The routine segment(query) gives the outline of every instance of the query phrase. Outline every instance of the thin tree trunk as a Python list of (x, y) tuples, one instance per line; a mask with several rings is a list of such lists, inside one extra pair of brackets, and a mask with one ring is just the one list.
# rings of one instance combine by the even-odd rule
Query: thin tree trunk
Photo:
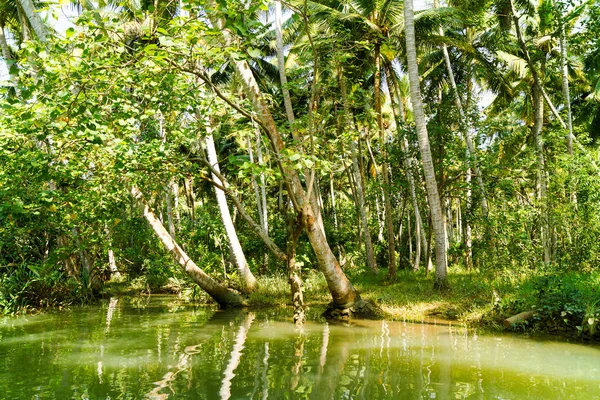
[(193, 179), (190, 175), (189, 177), (185, 177), (183, 181), (184, 185), (185, 192), (186, 198), (186, 203), (188, 207), (190, 218), (193, 225), (195, 221), (195, 195), (193, 185)]
[[(427, 249), (427, 240), (425, 236), (425, 231), (416, 194), (416, 189), (413, 174), (413, 159), (408, 154), (409, 144), (406, 135), (401, 135), (400, 128), (400, 122), (405, 125), (406, 121), (406, 115), (403, 100), (396, 77), (392, 68), (388, 64), (387, 68), (388, 86), (392, 107), (392, 111), (397, 124), (398, 134), (402, 136), (401, 145), (401, 149), (404, 155), (403, 160), (408, 180), (411, 199), (415, 215), (415, 221), (416, 239), (421, 241), (417, 246), (417, 256), (415, 259), (415, 270), (418, 270), (419, 266), (421, 250)], [(392, 95), (391, 88), (395, 89), (401, 121), (397, 119), (398, 115), (395, 113), (394, 102), (394, 96)], [(427, 269), (432, 269), (432, 262), (429, 256), (425, 261), (425, 265)]]
[[(253, 173), (252, 177), (253, 189), (254, 187), (256, 201), (257, 205), (257, 212), (261, 226), (263, 223), (263, 218), (264, 220), (263, 213), (262, 204), (259, 186), (255, 175)], [(252, 147), (253, 146), (249, 136), (247, 140), (249, 159), (250, 159), (250, 163), (254, 164), (255, 162), (254, 157), (254, 153)], [(264, 230), (264, 225), (263, 228)]]
[(174, 220), (175, 222), (173, 207), (173, 202), (171, 186), (171, 182), (170, 180), (165, 189), (165, 197), (167, 212), (167, 219), (169, 231), (170, 235), (176, 240), (176, 232), (175, 225)]
[(142, 204), (144, 216), (158, 237), (166, 248), (174, 257), (189, 277), (211, 296), (221, 307), (241, 307), (243, 303), (242, 299), (238, 294), (215, 281), (195, 264), (184, 251), (175, 241), (150, 209), (148, 204), (144, 198), (143, 194), (137, 187), (132, 187), (131, 192), (132, 196)]
[(465, 236), (465, 245), (466, 249), (465, 260), (466, 267), (469, 271), (473, 266), (472, 237), (471, 223), (472, 209), (472, 191), (471, 189), (472, 173), (470, 168), (467, 168), (466, 175), (467, 190), (466, 197)]
[(405, 28), (406, 35), (407, 65), (409, 74), (411, 98), (412, 103), (423, 167), (431, 212), (436, 244), (436, 270), (434, 287), (440, 289), (448, 288), (446, 261), (446, 254), (444, 221), (430, 147), (420, 90), (414, 26), (413, 0), (405, 0), (404, 8)]
[(344, 165), (344, 169), (346, 172), (353, 199), (353, 203), (354, 203), (357, 221), (356, 237), (356, 241), (357, 245), (359, 251), (361, 251), (363, 243), (363, 237), (362, 233), (363, 229), (361, 217), (360, 206), (358, 200), (358, 191), (356, 185), (356, 181), (351, 169), (346, 166), (345, 161), (343, 161)]
[(387, 144), (385, 138), (385, 131), (383, 125), (381, 98), (381, 68), (380, 45), (378, 41), (374, 48), (375, 66), (375, 81), (374, 85), (375, 97), (375, 109), (380, 140), (381, 152), (383, 158), (382, 167), (382, 188), (383, 194), (384, 222), (386, 230), (386, 238), (388, 246), (388, 272), (390, 279), (394, 279), (396, 275), (396, 266), (395, 241), (392, 217), (392, 209), (390, 196), (389, 192), (390, 188), (387, 154)]
[(294, 130), (294, 123), (295, 119), (289, 91), (287, 85), (287, 80), (285, 70), (285, 63), (283, 51), (282, 26), (282, 9), (280, 0), (275, 0), (275, 20), (276, 42), (276, 49), (279, 74), (286, 115), (291, 129)]
[[(470, 165), (472, 164), (478, 186), (482, 196), (481, 203), (482, 211), (484, 216), (488, 216), (488, 205), (485, 188), (480, 170), (475, 147), (472, 140), (470, 130), (470, 125), (465, 114), (460, 95), (456, 83), (449, 54), (446, 44), (443, 44), (442, 47), (445, 63), (449, 78), (456, 106), (459, 112), (461, 129), (464, 137), (467, 149), (467, 164)], [(439, 0), (434, 0), (434, 9), (439, 6)], [(442, 27), (440, 27), (439, 32), (441, 36), (444, 36), (444, 32)]]
[(534, 107), (534, 119), (533, 134), (536, 145), (536, 150), (538, 157), (538, 171), (537, 176), (538, 200), (542, 209), (541, 213), (540, 236), (543, 249), (543, 257), (544, 263), (548, 264), (551, 260), (551, 250), (549, 234), (548, 217), (546, 205), (546, 195), (547, 189), (545, 165), (544, 155), (542, 134), (544, 119), (544, 102), (541, 95), (541, 91), (538, 85), (536, 84), (532, 87)]
[(572, 120), (571, 105), (569, 84), (568, 77), (567, 52), (567, 41), (563, 21), (560, 21), (560, 43), (561, 53), (562, 85), (562, 89), (565, 103), (565, 107), (567, 111), (567, 124), (568, 128), (567, 145), (568, 152), (572, 157), (573, 153), (573, 133)]
[[(242, 289), (245, 293), (249, 293), (256, 289), (256, 280), (249, 268), (242, 248), (238, 238), (236, 230), (231, 217), (225, 194), (221, 189), (215, 187), (216, 196), (220, 211), (222, 221), (225, 228), (231, 251), (240, 278)], [(206, 126), (207, 134), (205, 141), (208, 156), (208, 160), (214, 169), (218, 172), (220, 171), (211, 128), (208, 123)], [(223, 185), (219, 177), (213, 174), (212, 179), (219, 185)]]
[[(301, 212), (308, 238), (313, 248), (321, 270), (325, 277), (336, 308), (348, 308), (353, 306), (361, 297), (344, 274), (323, 233), (322, 226), (317, 223), (317, 217), (306, 193), (295, 170), (288, 168), (282, 164), (278, 164), (285, 182), (293, 199), (297, 212)], [(257, 114), (262, 127), (268, 136), (275, 154), (278, 158), (285, 146), (276, 126), (272, 115), (265, 101), (249, 66), (245, 60), (232, 60), (235, 68), (240, 78), (244, 91), (250, 100)], [(234, 40), (229, 30), (221, 23), (214, 25), (220, 29), (227, 45), (234, 45)]]
[(330, 172), (330, 192), (331, 200), (332, 212), (334, 220), (334, 226), (336, 230), (339, 229), (337, 214), (336, 208), (336, 204), (334, 186), (334, 178), (333, 180), (334, 175), (333, 172)]
[[(368, 220), (366, 211), (364, 187), (361, 176), (358, 163), (357, 147), (353, 140), (351, 142), (352, 167), (356, 184), (356, 191), (358, 203), (358, 207), (360, 214), (361, 224), (363, 228), (363, 234), (365, 245), (367, 265), (373, 272), (377, 273), (378, 269), (375, 260), (373, 248), (370, 233), (368, 226)], [(342, 75), (343, 71), (338, 71), (340, 82), (340, 88), (344, 109), (346, 129), (352, 129), (352, 122), (350, 116), (350, 110), (348, 101), (345, 77)]]

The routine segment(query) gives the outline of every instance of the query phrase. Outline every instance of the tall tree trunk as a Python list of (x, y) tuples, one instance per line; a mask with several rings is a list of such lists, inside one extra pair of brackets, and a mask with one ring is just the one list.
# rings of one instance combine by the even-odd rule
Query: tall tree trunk
[(336, 230), (339, 229), (336, 206), (335, 194), (334, 185), (334, 176), (333, 172), (334, 171), (330, 172), (330, 193), (331, 201), (332, 213), (334, 221), (334, 226)]
[(430, 147), (420, 90), (414, 26), (413, 0), (405, 0), (404, 11), (406, 38), (407, 63), (410, 85), (411, 101), (413, 105), (413, 110), (425, 178), (431, 212), (432, 222), (435, 234), (436, 262), (435, 280), (434, 287), (438, 289), (448, 288), (446, 261), (445, 231), (443, 214), (437, 186), (436, 177)]
[[(261, 198), (259, 186), (255, 175), (253, 173), (252, 178), (253, 187), (255, 192), (255, 197), (257, 205), (257, 212), (259, 219), (259, 221), (264, 230), (263, 222), (264, 218), (263, 215), (263, 211)], [(253, 145), (249, 136), (247, 139), (248, 151), (250, 163), (254, 164), (255, 162), (254, 158)]]
[(472, 238), (471, 220), (472, 212), (472, 191), (471, 189), (472, 173), (470, 168), (467, 168), (466, 175), (467, 192), (466, 194), (465, 227), (465, 262), (466, 268), (470, 270), (473, 266)]
[(174, 221), (175, 221), (174, 213), (173, 200), (171, 185), (171, 179), (165, 188), (165, 199), (167, 211), (167, 219), (169, 231), (170, 235), (176, 240), (176, 230)]
[[(220, 188), (214, 187), (222, 220), (231, 250), (239, 276), (242, 289), (245, 293), (249, 293), (256, 289), (256, 280), (249, 268), (247, 261), (237, 235), (237, 233), (231, 217), (225, 194)], [(208, 124), (206, 125), (207, 133), (205, 140), (209, 162), (216, 171), (220, 172), (219, 166), (212, 133), (212, 129)], [(213, 180), (219, 185), (223, 185), (219, 177), (213, 174)]]
[[(488, 216), (488, 205), (485, 188), (480, 170), (475, 147), (472, 140), (470, 129), (470, 124), (467, 119), (456, 83), (449, 54), (446, 44), (443, 44), (442, 47), (445, 63), (454, 97), (455, 103), (459, 113), (460, 119), (460, 127), (463, 132), (463, 134), (467, 149), (467, 160), (468, 168), (471, 163), (475, 173), (475, 177), (482, 197), (481, 202), (482, 211), (484, 216)], [(439, 0), (434, 0), (434, 8), (439, 7)], [(442, 27), (440, 27), (439, 32), (441, 36), (444, 36), (444, 32)]]
[[(344, 274), (323, 233), (322, 227), (317, 222), (318, 216), (310, 203), (309, 198), (301, 183), (297, 172), (283, 165), (279, 164), (285, 184), (288, 186), (289, 192), (293, 197), (297, 211), (302, 213), (304, 225), (310, 242), (317, 258), (321, 270), (325, 277), (336, 308), (348, 308), (353, 306), (360, 298), (359, 294)], [(242, 84), (243, 89), (254, 107), (262, 127), (267, 134), (277, 158), (286, 147), (276, 127), (275, 122), (248, 64), (245, 60), (232, 60), (233, 64)], [(230, 46), (236, 45), (231, 33), (222, 23), (213, 24), (220, 29), (226, 44)]]
[(294, 123), (295, 119), (289, 91), (287, 85), (287, 80), (285, 70), (285, 63), (283, 50), (282, 27), (282, 9), (280, 0), (275, 0), (275, 20), (276, 42), (276, 50), (280, 81), (286, 114), (291, 130), (294, 130)]
[[(360, 214), (361, 224), (363, 228), (363, 234), (365, 245), (367, 265), (373, 272), (377, 273), (378, 269), (375, 260), (371, 237), (368, 225), (368, 220), (366, 211), (364, 186), (360, 172), (358, 162), (357, 147), (352, 139), (351, 146), (352, 167), (356, 184), (356, 193), (358, 202), (358, 206)], [(350, 117), (350, 109), (348, 101), (346, 83), (341, 69), (338, 72), (340, 83), (340, 89), (343, 103), (346, 129), (352, 129), (352, 121)]]
[[(410, 194), (415, 216), (415, 224), (416, 240), (421, 240), (417, 247), (414, 270), (418, 270), (419, 266), (421, 250), (427, 249), (427, 240), (425, 235), (425, 231), (416, 193), (415, 181), (413, 175), (413, 158), (408, 154), (409, 144), (406, 135), (402, 135), (400, 131), (401, 124), (406, 124), (406, 115), (402, 95), (398, 83), (397, 78), (391, 66), (387, 64), (388, 87), (394, 118), (397, 124), (398, 134), (402, 136), (401, 142), (401, 149), (404, 155), (403, 162), (407, 176)], [(395, 89), (399, 112), (401, 119), (398, 119), (398, 115), (395, 111), (394, 104), (394, 97), (392, 94), (392, 88)], [(425, 261), (425, 265), (428, 270), (433, 268), (431, 258), (427, 257)]]
[(534, 119), (533, 134), (536, 145), (536, 150), (538, 157), (537, 187), (538, 191), (537, 195), (541, 208), (541, 213), (540, 236), (543, 249), (543, 259), (546, 264), (550, 263), (551, 259), (551, 250), (547, 209), (546, 202), (546, 196), (547, 188), (545, 164), (542, 133), (544, 120), (544, 101), (542, 97), (541, 91), (538, 85), (535, 83), (532, 89), (534, 108)]
[(376, 42), (374, 50), (375, 64), (375, 80), (374, 84), (375, 98), (375, 109), (380, 140), (381, 152), (383, 158), (382, 167), (382, 180), (384, 216), (386, 232), (386, 238), (388, 246), (388, 273), (390, 278), (394, 279), (396, 275), (395, 239), (393, 226), (391, 201), (390, 196), (390, 186), (387, 153), (387, 144), (385, 138), (385, 132), (383, 124), (381, 97), (381, 68), (380, 43)]
[(45, 43), (48, 37), (48, 32), (47, 28), (41, 18), (39, 13), (36, 12), (35, 7), (32, 0), (19, 0), (19, 3), (29, 22), (36, 36), (40, 42)]
[(568, 129), (567, 144), (567, 148), (570, 155), (573, 156), (573, 133), (572, 120), (571, 105), (569, 84), (568, 77), (567, 52), (567, 40), (563, 21), (560, 21), (560, 43), (561, 53), (562, 87), (565, 105), (567, 112), (567, 125)]
[(151, 210), (142, 193), (138, 188), (132, 187), (131, 192), (132, 196), (142, 204), (144, 216), (158, 237), (166, 248), (174, 257), (189, 277), (211, 296), (221, 307), (241, 307), (243, 304), (242, 298), (235, 292), (220, 284), (214, 280), (197, 266), (189, 257), (181, 247), (177, 244)]

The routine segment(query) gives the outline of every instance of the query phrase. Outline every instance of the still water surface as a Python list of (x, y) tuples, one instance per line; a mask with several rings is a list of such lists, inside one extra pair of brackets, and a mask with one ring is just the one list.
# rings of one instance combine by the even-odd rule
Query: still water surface
[(299, 398), (322, 399), (600, 399), (600, 348), (596, 347), (507, 336), (482, 336), (458, 327), (424, 324), (378, 322), (359, 322), (352, 326), (309, 323), (300, 331), (290, 324), (287, 310), (256, 312), (226, 312), (194, 307), (174, 297), (150, 297), (146, 298), (114, 298), (104, 304), (42, 315), (0, 319), (0, 399), (286, 399)]

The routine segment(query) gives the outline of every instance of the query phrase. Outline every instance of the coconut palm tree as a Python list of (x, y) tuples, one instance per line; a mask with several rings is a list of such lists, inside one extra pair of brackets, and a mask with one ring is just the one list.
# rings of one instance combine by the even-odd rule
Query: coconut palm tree
[(413, 4), (412, 0), (405, 0), (404, 5), (405, 34), (406, 40), (407, 66), (410, 85), (410, 94), (422, 162), (435, 236), (436, 264), (434, 287), (441, 290), (448, 288), (446, 257), (446, 233), (443, 214), (438, 190), (433, 162), (421, 96), (415, 36)]

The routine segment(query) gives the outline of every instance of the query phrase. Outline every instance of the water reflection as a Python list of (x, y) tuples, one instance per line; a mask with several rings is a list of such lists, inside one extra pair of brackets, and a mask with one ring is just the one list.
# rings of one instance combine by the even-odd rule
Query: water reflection
[(224, 312), (192, 307), (173, 297), (151, 298), (112, 299), (100, 306), (77, 309), (67, 312), (2, 320), (0, 327), (0, 398), (12, 399), (119, 398), (180, 399), (186, 398), (259, 399), (301, 398), (307, 399), (354, 398), (358, 399), (505, 398), (561, 398), (600, 399), (600, 348), (566, 343), (536, 341), (507, 336), (480, 336), (459, 326), (439, 326), (432, 324), (395, 323), (386, 321), (360, 322), (352, 326), (309, 323), (299, 330), (290, 322), (291, 312)]

